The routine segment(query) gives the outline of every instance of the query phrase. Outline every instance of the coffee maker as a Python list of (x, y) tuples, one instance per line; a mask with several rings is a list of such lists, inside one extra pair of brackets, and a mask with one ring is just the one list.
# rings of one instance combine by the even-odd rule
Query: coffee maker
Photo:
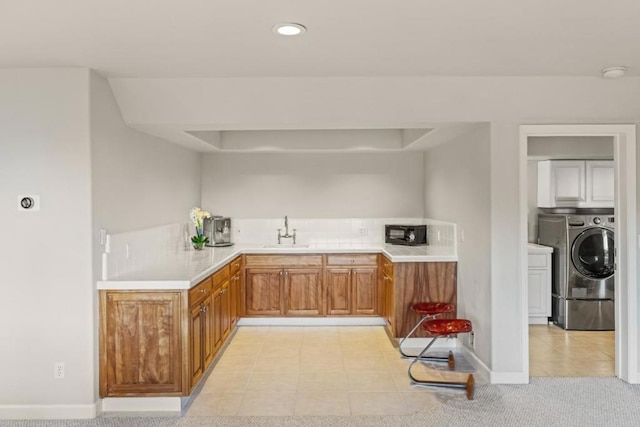
[(234, 244), (231, 242), (231, 217), (213, 216), (212, 217), (204, 219), (203, 230), (205, 237), (208, 237), (208, 242), (205, 246), (218, 247), (230, 246)]

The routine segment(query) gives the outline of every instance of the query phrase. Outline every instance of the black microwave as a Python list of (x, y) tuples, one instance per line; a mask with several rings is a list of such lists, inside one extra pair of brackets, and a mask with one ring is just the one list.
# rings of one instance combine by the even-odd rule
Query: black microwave
[(427, 225), (385, 225), (385, 242), (390, 244), (405, 245), (427, 245)]

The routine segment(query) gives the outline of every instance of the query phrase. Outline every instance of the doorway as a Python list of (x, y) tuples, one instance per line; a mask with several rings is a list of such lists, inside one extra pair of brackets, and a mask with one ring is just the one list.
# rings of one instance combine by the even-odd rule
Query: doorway
[(520, 187), (521, 225), (520, 229), (521, 255), (521, 289), (523, 337), (522, 341), (523, 373), (528, 381), (530, 364), (529, 355), (530, 338), (529, 340), (527, 269), (528, 265), (527, 252), (527, 244), (529, 240), (529, 205), (527, 195), (528, 145), (530, 138), (543, 137), (607, 137), (613, 139), (614, 177), (615, 183), (616, 241), (615, 308), (615, 375), (628, 382), (634, 383), (638, 382), (637, 313), (636, 250), (635, 242), (636, 230), (636, 181), (635, 125), (523, 125), (520, 129)]

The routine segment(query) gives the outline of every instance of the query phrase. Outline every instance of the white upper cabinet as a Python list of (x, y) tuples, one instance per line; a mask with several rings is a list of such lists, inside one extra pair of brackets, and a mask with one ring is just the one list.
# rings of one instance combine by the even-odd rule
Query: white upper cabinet
[(538, 207), (614, 207), (614, 161), (597, 161), (549, 160), (538, 162)]

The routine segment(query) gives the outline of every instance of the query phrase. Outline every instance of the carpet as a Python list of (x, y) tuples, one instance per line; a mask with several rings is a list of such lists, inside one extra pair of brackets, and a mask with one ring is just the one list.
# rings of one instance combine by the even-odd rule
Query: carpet
[(174, 417), (150, 416), (104, 416), (91, 420), (42, 420), (0, 421), (0, 426), (15, 427), (94, 427), (148, 426), (153, 427), (246, 426), (300, 426), (317, 427), (332, 426), (556, 426), (640, 426), (640, 385), (630, 385), (613, 377), (600, 378), (532, 378), (530, 385), (483, 385), (476, 388), (475, 400), (469, 401), (458, 393), (434, 391), (442, 405), (406, 416), (366, 417)]

